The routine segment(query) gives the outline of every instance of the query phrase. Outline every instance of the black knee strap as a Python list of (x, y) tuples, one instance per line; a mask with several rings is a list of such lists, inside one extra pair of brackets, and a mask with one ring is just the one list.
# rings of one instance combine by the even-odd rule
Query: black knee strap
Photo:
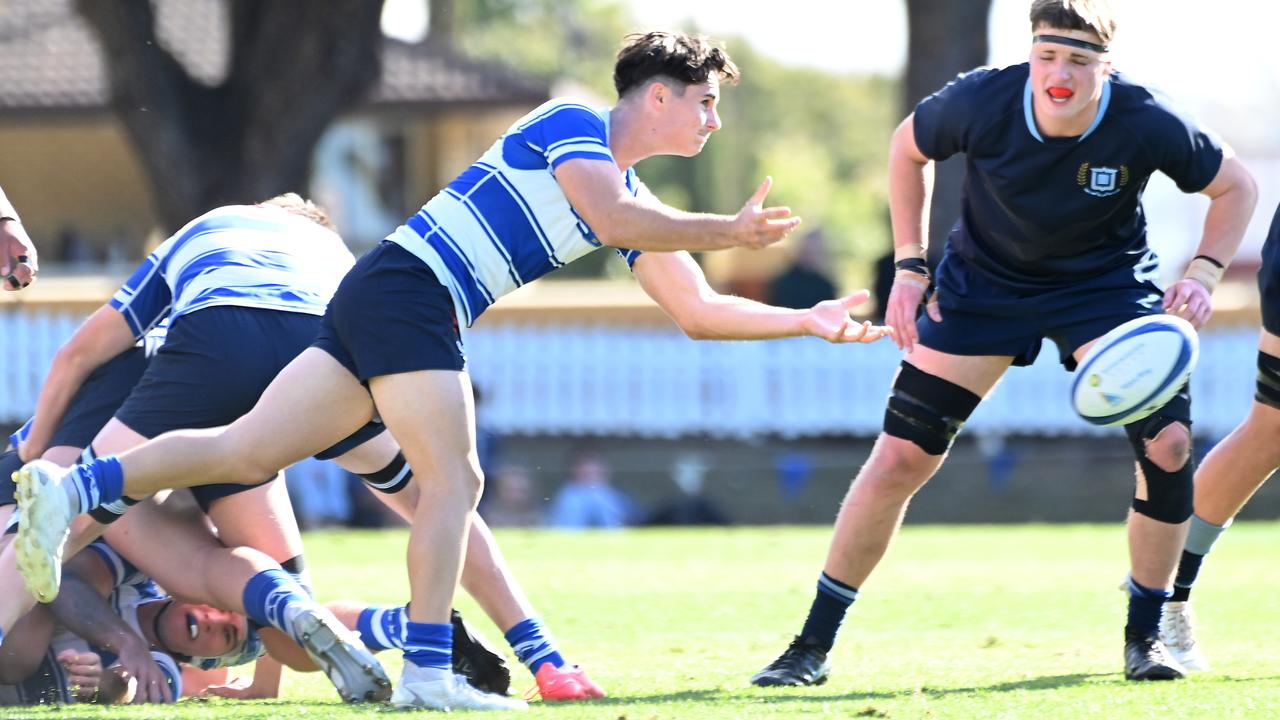
[(904, 360), (889, 397), (884, 420), (884, 432), (888, 435), (913, 442), (929, 455), (942, 455), (948, 450), (958, 433), (981, 400), (980, 396), (952, 382), (924, 372)]
[(1257, 361), (1258, 371), (1256, 385), (1255, 400), (1260, 403), (1280, 409), (1280, 358), (1259, 351)]
[(309, 573), (304, 555), (300, 554), (282, 562), (280, 567), (289, 574), (300, 584), (310, 597), (314, 598), (314, 593), (311, 585)]
[(359, 475), (363, 481), (373, 489), (386, 494), (396, 494), (408, 486), (412, 479), (412, 471), (402, 453), (398, 453), (386, 467), (373, 473)]
[(1195, 467), (1194, 455), (1190, 453), (1186, 462), (1181, 468), (1171, 471), (1161, 468), (1148, 458), (1146, 452), (1146, 441), (1153, 439), (1170, 424), (1179, 423), (1191, 430), (1189, 388), (1185, 385), (1173, 399), (1153, 415), (1125, 426), (1126, 433), (1132, 446), (1145, 481), (1148, 496), (1146, 500), (1135, 497), (1132, 504), (1134, 511), (1161, 522), (1179, 524), (1189, 519), (1193, 512), (1194, 499), (1193, 482)]
[(140, 500), (125, 496), (116, 501), (99, 506), (89, 511), (90, 517), (97, 522), (104, 525), (108, 525), (121, 518), (128, 508), (137, 504)]

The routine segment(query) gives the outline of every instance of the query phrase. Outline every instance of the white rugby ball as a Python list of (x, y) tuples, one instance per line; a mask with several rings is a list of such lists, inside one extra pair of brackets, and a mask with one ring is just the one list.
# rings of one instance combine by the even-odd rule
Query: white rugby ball
[(1192, 325), (1184, 319), (1172, 315), (1162, 314), (1135, 319), (1118, 326), (1098, 340), (1079, 363), (1072, 383), (1072, 402), (1077, 413), (1089, 423), (1106, 426), (1127, 424), (1147, 417), (1165, 405), (1189, 379), (1198, 358), (1198, 337)]

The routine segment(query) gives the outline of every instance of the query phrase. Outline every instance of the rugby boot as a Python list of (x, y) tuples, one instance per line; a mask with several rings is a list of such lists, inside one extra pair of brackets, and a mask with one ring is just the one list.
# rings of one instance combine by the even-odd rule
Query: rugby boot
[(534, 677), (537, 684), (536, 693), (545, 701), (572, 701), (605, 697), (604, 691), (588, 678), (584, 670), (576, 665), (568, 665), (558, 668), (549, 662), (541, 664)]
[(1131, 680), (1174, 680), (1183, 678), (1186, 673), (1177, 660), (1172, 657), (1157, 635), (1146, 635), (1125, 631), (1125, 678)]
[(46, 460), (34, 460), (16, 473), (17, 488), (16, 499), (22, 517), (15, 542), (16, 562), (29, 591), (40, 602), (47, 603), (55, 600), (60, 587), (63, 553), (71, 522), (78, 513), (79, 498), (73, 497), (64, 480), (68, 470)]
[(391, 682), (380, 664), (355, 633), (346, 628), (326, 610), (317, 606), (300, 608), (291, 622), (296, 638), (312, 659), (325, 673), (346, 703), (386, 701), (392, 694)]
[(465, 621), (457, 610), (453, 610), (451, 616), (453, 631), (452, 666), (454, 673), (465, 677), (472, 686), (484, 692), (506, 695), (510, 687), (511, 673), (503, 656), (497, 651)]
[(407, 661), (404, 666), (402, 676), (391, 697), (391, 702), (394, 707), (401, 710), (418, 709), (429, 709), (445, 711), (460, 710), (524, 710), (529, 706), (522, 700), (481, 691), (471, 686), (464, 677), (451, 672), (422, 668)]
[(751, 684), (762, 687), (777, 686), (821, 685), (827, 681), (830, 670), (830, 663), (827, 657), (827, 651), (818, 643), (797, 636), (782, 654), (765, 668), (751, 678)]
[(1200, 672), (1209, 670), (1209, 664), (1195, 638), (1195, 616), (1189, 601), (1179, 602), (1170, 601), (1163, 604), (1159, 632), (1159, 638), (1165, 645), (1170, 655), (1175, 659), (1188, 671)]

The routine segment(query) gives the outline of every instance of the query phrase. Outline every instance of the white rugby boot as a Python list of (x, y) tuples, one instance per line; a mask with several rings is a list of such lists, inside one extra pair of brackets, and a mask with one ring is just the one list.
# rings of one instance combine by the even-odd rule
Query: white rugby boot
[(1165, 644), (1170, 654), (1189, 671), (1200, 672), (1209, 670), (1209, 664), (1195, 638), (1195, 616), (1189, 601), (1182, 602), (1167, 602), (1163, 605), (1159, 631), (1160, 640)]
[(27, 464), (14, 475), (17, 485), (16, 498), (21, 518), (15, 543), (17, 565), (31, 594), (40, 602), (47, 603), (55, 600), (60, 588), (63, 553), (71, 522), (79, 512), (79, 497), (65, 480), (69, 470), (45, 460), (36, 460)]
[(331, 613), (320, 607), (302, 607), (291, 621), (295, 636), (308, 654), (326, 674), (344, 701), (349, 703), (386, 701), (391, 695), (391, 683), (380, 663), (359, 639), (358, 635), (344, 627)]
[(391, 698), (392, 705), (399, 710), (428, 709), (444, 711), (463, 710), (495, 710), (502, 711), (525, 710), (529, 706), (523, 700), (481, 691), (471, 686), (464, 677), (447, 670), (422, 668), (406, 661), (400, 681), (396, 686)]

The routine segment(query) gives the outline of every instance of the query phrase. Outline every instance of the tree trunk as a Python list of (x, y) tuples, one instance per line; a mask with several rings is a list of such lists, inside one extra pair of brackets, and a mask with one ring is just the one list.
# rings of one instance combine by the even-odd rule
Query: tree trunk
[(212, 87), (194, 80), (158, 40), (151, 0), (76, 0), (78, 10), (100, 39), (113, 109), (127, 132), (148, 175), (160, 220), (169, 232), (211, 208), (225, 204), (254, 202), (287, 191), (305, 192), (313, 148), (330, 122), (340, 113), (359, 104), (380, 73), (380, 2), (373, 0), (228, 0), (230, 66), (224, 81)]
[[(904, 85), (904, 116), (912, 112), (919, 101), (941, 88), (958, 74), (984, 64), (988, 58), (988, 19), (991, 0), (907, 0), (909, 33), (908, 60)], [(964, 158), (954, 157), (944, 162), (937, 163), (929, 230), (929, 254), (931, 263), (936, 264), (941, 255), (944, 242), (960, 214)]]

